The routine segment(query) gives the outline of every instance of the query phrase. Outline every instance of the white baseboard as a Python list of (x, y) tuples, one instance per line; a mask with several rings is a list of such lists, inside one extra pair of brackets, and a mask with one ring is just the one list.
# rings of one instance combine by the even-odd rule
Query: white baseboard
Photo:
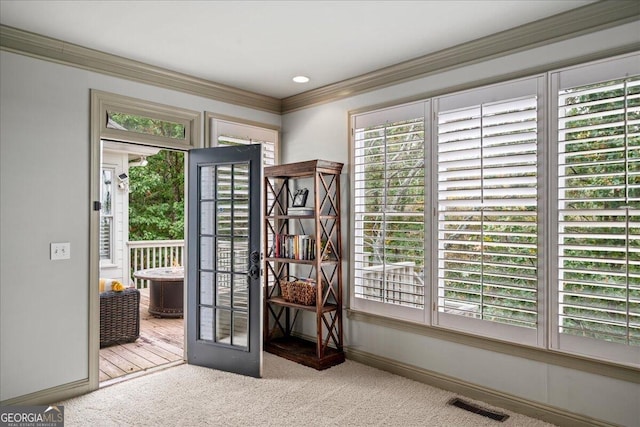
[(91, 388), (88, 379), (85, 379), (69, 383), (43, 390), (5, 400), (0, 403), (1, 406), (21, 406), (44, 405), (48, 405), (90, 392)]
[(592, 426), (613, 427), (610, 423), (541, 403), (532, 401), (475, 384), (466, 382), (462, 380), (390, 359), (352, 348), (345, 348), (346, 357), (351, 360), (389, 372), (473, 399), (498, 407), (561, 426), (582, 427)]

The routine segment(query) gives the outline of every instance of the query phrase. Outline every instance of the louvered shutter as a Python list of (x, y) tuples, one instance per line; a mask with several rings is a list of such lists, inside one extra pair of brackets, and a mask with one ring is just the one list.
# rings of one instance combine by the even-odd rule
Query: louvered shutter
[(99, 252), (101, 260), (112, 260), (112, 231), (113, 217), (104, 217), (104, 216), (100, 218)]
[(113, 224), (114, 190), (115, 186), (113, 181), (115, 177), (115, 168), (102, 168), (101, 174), (102, 178), (101, 183), (101, 205), (100, 216), (99, 239), (99, 248), (100, 260), (107, 262), (113, 262), (113, 243), (114, 235)]
[[(558, 237), (557, 332), (562, 336), (582, 337), (632, 346), (640, 346), (640, 76), (558, 89), (558, 202)], [(618, 74), (622, 74), (624, 67), (611, 67)], [(580, 78), (586, 73), (581, 70)]]
[(263, 145), (263, 166), (270, 166), (275, 165), (275, 141), (264, 141), (254, 140), (247, 138), (242, 138), (230, 136), (225, 136), (223, 135), (218, 137), (218, 145), (221, 146), (244, 145), (261, 144)]
[[(271, 166), (275, 164), (275, 141), (269, 141), (255, 140), (248, 137), (241, 137), (226, 135), (218, 135), (217, 140), (218, 146), (250, 145), (261, 144), (263, 148), (263, 166)], [(249, 218), (248, 205), (240, 208), (236, 207), (232, 217), (230, 211), (224, 215), (220, 214), (219, 222), (231, 229), (231, 223), (234, 222), (234, 229), (238, 232), (248, 233), (249, 223)], [(234, 180), (241, 182), (246, 186), (248, 185), (248, 172), (244, 176), (238, 171), (236, 171)], [(268, 200), (267, 203), (272, 203), (272, 200)], [(271, 131), (274, 135), (276, 131)], [(231, 174), (230, 168), (228, 173)], [(229, 180), (231, 175), (228, 175)]]
[[(445, 324), (443, 315), (474, 319), (535, 330), (538, 325), (538, 111), (538, 99), (535, 79), (523, 84), (519, 92), (530, 93), (524, 96), (507, 97), (511, 91), (509, 87), (503, 88), (501, 98), (499, 88), (460, 95), (451, 100), (442, 100), (437, 116), (437, 176), (438, 290), (437, 309), (440, 314), (440, 323)], [(470, 101), (481, 100), (488, 92), (494, 100), (470, 105)], [(459, 107), (446, 109), (448, 103)], [(456, 326), (465, 325), (454, 319)], [(535, 334), (531, 334), (531, 340), (535, 340)]]
[(353, 186), (354, 226), (354, 295), (356, 299), (402, 307), (424, 309), (425, 214), (425, 154), (424, 103), (399, 107), (355, 118), (353, 158), (354, 169)]

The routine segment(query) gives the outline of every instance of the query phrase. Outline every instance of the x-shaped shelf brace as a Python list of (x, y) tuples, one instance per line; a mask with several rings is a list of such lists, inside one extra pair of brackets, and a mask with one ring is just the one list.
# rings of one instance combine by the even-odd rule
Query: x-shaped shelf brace
[(274, 202), (266, 213), (268, 216), (275, 215), (279, 212), (286, 212), (286, 206), (282, 203), (283, 194), (286, 194), (285, 189), (289, 186), (285, 185), (281, 185), (280, 187), (274, 186), (275, 183), (270, 180), (266, 180), (267, 182), (267, 191), (271, 193), (274, 197)]
[(271, 319), (272, 317), (274, 321), (274, 325), (268, 332), (268, 338), (271, 339), (275, 334), (279, 329), (283, 335), (286, 335), (286, 331), (285, 327), (281, 323), (280, 319), (285, 311), (283, 307), (279, 307), (278, 313), (276, 313), (271, 305), (267, 305), (268, 309), (271, 314)]
[[(286, 307), (279, 306), (277, 307), (278, 311), (274, 310), (272, 305), (268, 304), (267, 306), (272, 318), (274, 321), (273, 327), (268, 331), (268, 339), (273, 338), (275, 334), (279, 331), (286, 336), (287, 334), (286, 323), (286, 319), (281, 321), (282, 316), (286, 311)], [(296, 311), (290, 325), (291, 329), (296, 322), (299, 312), (299, 311)], [(285, 325), (282, 324), (285, 323)]]
[[(328, 174), (330, 175), (319, 174), (319, 180), (324, 190), (323, 194), (323, 198), (320, 204), (319, 212), (326, 212), (330, 215), (339, 215), (339, 210), (337, 206), (336, 200), (338, 196), (336, 186), (338, 175)], [(326, 205), (328, 203), (331, 205), (325, 211)], [(330, 178), (328, 182), (325, 178), (326, 175)]]
[(334, 279), (337, 273), (337, 265), (334, 265), (331, 271), (330, 275), (328, 275), (324, 268), (321, 269), (321, 273), (325, 283), (327, 284), (326, 288), (328, 289), (328, 292), (323, 292), (323, 302), (322, 300), (323, 305), (326, 305), (330, 296), (337, 300), (335, 285), (333, 287)]
[(280, 264), (276, 272), (274, 268), (273, 263), (266, 263), (267, 269), (267, 274), (271, 273), (274, 278), (274, 285), (271, 290), (267, 298), (272, 298), (276, 288), (280, 288), (280, 278), (286, 267), (286, 264)]
[[(323, 341), (322, 349), (323, 353), (325, 348), (329, 345), (331, 340), (335, 346), (339, 348), (340, 344), (338, 339), (336, 335), (338, 332), (338, 326), (336, 323), (338, 316), (334, 313), (329, 312), (322, 316), (322, 320), (327, 328), (327, 333), (325, 338)], [(329, 317), (329, 320), (326, 318)]]
[(325, 221), (320, 221), (321, 233), (321, 239), (326, 241), (326, 244), (321, 255), (323, 257), (331, 253), (337, 254), (339, 256), (340, 254), (335, 245), (334, 241), (336, 240), (337, 228), (337, 224), (335, 220), (330, 219)]

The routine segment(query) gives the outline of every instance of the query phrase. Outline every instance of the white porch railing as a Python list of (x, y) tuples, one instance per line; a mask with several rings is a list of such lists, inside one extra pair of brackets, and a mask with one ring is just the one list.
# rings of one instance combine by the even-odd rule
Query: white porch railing
[(416, 272), (415, 262), (399, 262), (387, 264), (365, 267), (362, 272), (362, 293), (361, 297), (404, 305), (421, 307), (424, 303), (424, 281)]
[(184, 266), (184, 240), (158, 240), (154, 241), (127, 241), (128, 255), (129, 253), (127, 270), (136, 288), (140, 289), (148, 287), (148, 281), (134, 278), (132, 273), (138, 270), (163, 267), (180, 266)]

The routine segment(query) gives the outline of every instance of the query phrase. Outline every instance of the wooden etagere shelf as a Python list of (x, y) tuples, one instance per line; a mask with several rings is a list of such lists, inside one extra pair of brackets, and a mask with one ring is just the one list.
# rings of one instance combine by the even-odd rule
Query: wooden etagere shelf
[[(325, 369), (344, 361), (342, 309), (342, 251), (340, 221), (340, 174), (344, 164), (321, 160), (310, 161), (267, 167), (264, 171), (265, 210), (264, 215), (265, 240), (264, 305), (264, 349), (269, 352), (317, 369)], [(282, 285), (296, 278), (301, 278), (315, 283), (316, 297), (315, 305), (306, 305), (283, 299)], [(296, 215), (291, 212), (297, 192), (304, 188), (309, 189), (305, 205), (309, 208), (304, 214)], [(310, 322), (309, 312), (313, 312), (313, 321), (316, 332), (314, 341), (301, 338), (296, 332), (302, 328), (301, 322)]]

